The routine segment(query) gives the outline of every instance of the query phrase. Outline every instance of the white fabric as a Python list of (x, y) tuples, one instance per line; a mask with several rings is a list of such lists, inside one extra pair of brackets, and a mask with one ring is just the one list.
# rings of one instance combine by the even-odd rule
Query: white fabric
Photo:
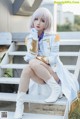
[(71, 101), (77, 97), (77, 92), (79, 89), (79, 85), (77, 80), (75, 76), (73, 75), (75, 74), (70, 73), (64, 66), (58, 57), (57, 62), (57, 68), (56, 72), (58, 76), (61, 81), (62, 85), (62, 91), (64, 95), (65, 93), (65, 95), (69, 101), (70, 104), (71, 102)]
[[(26, 62), (26, 59), (30, 59), (31, 57), (31, 59), (36, 57), (38, 55), (38, 51), (40, 56), (41, 53), (41, 56), (46, 56), (48, 59), (50, 64), (53, 65), (54, 65), (55, 62), (58, 55), (59, 47), (59, 42), (55, 42), (55, 35), (51, 34), (53, 35), (44, 34), (44, 36), (42, 40), (40, 42), (40, 53), (38, 50), (35, 54), (34, 51), (31, 55), (30, 52), (30, 48), (32, 47), (32, 41), (34, 40), (32, 34), (28, 35), (30, 36), (27, 36), (28, 41), (27, 44), (27, 50), (28, 54), (27, 52), (26, 55), (24, 59)], [(36, 46), (38, 46), (38, 42), (35, 43), (37, 43)], [(35, 38), (36, 40), (36, 37)], [(29, 55), (30, 54), (30, 57)]]
[(29, 62), (31, 58), (32, 60), (35, 56), (31, 54), (28, 52), (27, 52), (25, 57), (24, 55), (24, 60), (27, 62)]
[(42, 84), (38, 84), (32, 80), (30, 80), (29, 90), (29, 94), (34, 95), (42, 95), (46, 98), (50, 95), (51, 91), (51, 88), (46, 84), (40, 85)]
[[(44, 34), (44, 36), (40, 43), (40, 47), (41, 55), (46, 56), (49, 60), (50, 65), (54, 71), (55, 68), (55, 72), (56, 72), (58, 76), (61, 81), (62, 85), (62, 91), (64, 95), (65, 95), (69, 102), (70, 103), (75, 97), (76, 99), (77, 93), (77, 92), (79, 89), (79, 85), (77, 80), (74, 76), (74, 75), (69, 72), (64, 66), (60, 60), (58, 56), (59, 48), (59, 41), (55, 41), (55, 37), (54, 33), (53, 35)], [(28, 39), (29, 37), (29, 43), (31, 43), (32, 39), (29, 35)], [(35, 86), (34, 87), (38, 86), (36, 85), (38, 84), (34, 83)], [(48, 93), (47, 87), (46, 89), (46, 93)], [(46, 85), (42, 86), (45, 87), (45, 86)]]

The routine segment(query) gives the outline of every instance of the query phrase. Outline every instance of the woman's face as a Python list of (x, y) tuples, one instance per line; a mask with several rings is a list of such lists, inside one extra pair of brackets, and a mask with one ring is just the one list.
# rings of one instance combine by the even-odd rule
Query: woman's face
[(41, 32), (44, 31), (45, 27), (45, 20), (42, 18), (37, 17), (37, 18), (34, 19), (34, 28), (39, 31)]

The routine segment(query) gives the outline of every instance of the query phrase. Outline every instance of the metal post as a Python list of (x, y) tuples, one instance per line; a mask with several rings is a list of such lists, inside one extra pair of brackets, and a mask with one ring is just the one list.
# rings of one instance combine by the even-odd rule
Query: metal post
[(53, 15), (53, 20), (54, 23), (53, 26), (54, 24), (53, 28), (55, 34), (57, 31), (57, 4), (54, 4)]

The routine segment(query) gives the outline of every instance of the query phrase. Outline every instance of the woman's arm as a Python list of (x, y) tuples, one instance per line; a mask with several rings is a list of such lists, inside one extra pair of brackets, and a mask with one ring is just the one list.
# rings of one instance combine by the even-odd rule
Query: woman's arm
[(51, 45), (51, 49), (50, 56), (48, 58), (50, 65), (52, 65), (56, 63), (57, 57), (59, 54), (59, 49), (60, 37), (57, 33), (55, 36), (55, 39), (52, 40)]
[(27, 48), (27, 52), (25, 57), (24, 58), (25, 61), (30, 62), (28, 61), (36, 57), (38, 53), (38, 35), (37, 31), (33, 28), (34, 29), (31, 29), (30, 35), (26, 37), (25, 41)]

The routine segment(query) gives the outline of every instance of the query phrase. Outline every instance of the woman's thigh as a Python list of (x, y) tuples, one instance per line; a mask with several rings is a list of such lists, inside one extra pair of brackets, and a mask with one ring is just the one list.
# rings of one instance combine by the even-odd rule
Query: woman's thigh
[(37, 76), (33, 70), (31, 72), (31, 79), (35, 81), (36, 83), (40, 84), (44, 84), (45, 83), (44, 80)]
[[(58, 80), (59, 79), (56, 73), (57, 72), (54, 72), (50, 65), (47, 64), (37, 59), (33, 59), (31, 60), (32, 64), (33, 65), (37, 66), (40, 65), (44, 66), (55, 79)], [(39, 65), (34, 65), (37, 64)]]
[(38, 83), (43, 84), (44, 84), (44, 83), (43, 79), (39, 78), (31, 68), (29, 64), (27, 64), (24, 68), (21, 75), (20, 82), (27, 83), (29, 83), (27, 82), (31, 79)]
[(54, 72), (50, 65), (48, 65), (44, 63), (43, 62), (43, 66), (46, 67), (50, 74), (57, 80), (59, 80), (59, 79), (56, 72)]

